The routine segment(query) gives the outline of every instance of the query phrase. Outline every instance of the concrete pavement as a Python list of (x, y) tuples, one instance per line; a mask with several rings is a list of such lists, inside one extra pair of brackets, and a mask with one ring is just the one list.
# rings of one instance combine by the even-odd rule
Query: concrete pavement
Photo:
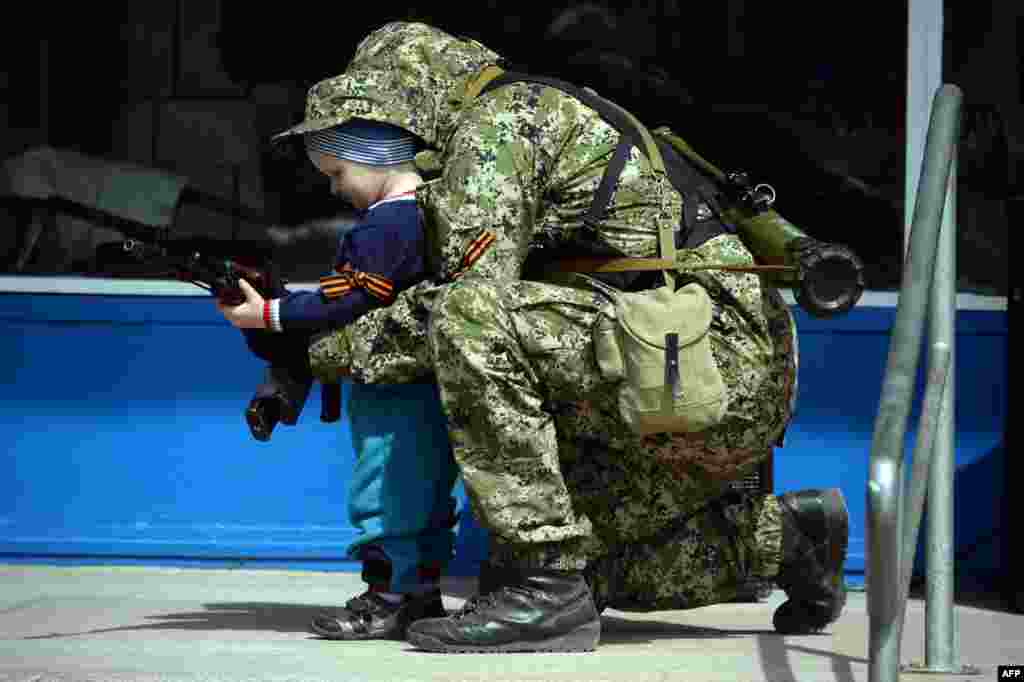
[[(338, 606), (363, 588), (357, 573), (139, 567), (71, 567), (0, 565), (0, 682), (349, 681), (617, 681), (697, 681), (848, 682), (867, 680), (868, 632), (865, 593), (852, 593), (845, 614), (825, 634), (785, 638), (772, 631), (771, 614), (785, 598), (779, 590), (761, 604), (726, 604), (689, 611), (629, 614), (609, 610), (603, 615), (601, 647), (590, 654), (525, 654), (449, 655), (420, 652), (404, 642), (337, 642), (318, 639), (306, 630), (310, 618), (319, 608)], [(1024, 616), (958, 605), (961, 662), (979, 668), (980, 676), (902, 675), (906, 680), (996, 680), (996, 665), (1024, 662)], [(923, 659), (923, 602), (912, 600), (909, 608), (902, 660), (908, 662)], [(446, 607), (457, 608), (474, 590), (474, 580), (453, 578), (444, 583)]]

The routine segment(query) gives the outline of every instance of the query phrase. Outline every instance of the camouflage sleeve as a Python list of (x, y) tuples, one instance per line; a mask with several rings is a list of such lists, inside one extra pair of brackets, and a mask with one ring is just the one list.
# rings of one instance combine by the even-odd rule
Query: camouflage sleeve
[(428, 332), (430, 304), (440, 289), (436, 283), (424, 281), (400, 293), (391, 305), (370, 311), (347, 326), (314, 336), (309, 348), (310, 366), (314, 377), (327, 383), (349, 378), (359, 383), (375, 383), (396, 384), (431, 381), (433, 370), (429, 355)]

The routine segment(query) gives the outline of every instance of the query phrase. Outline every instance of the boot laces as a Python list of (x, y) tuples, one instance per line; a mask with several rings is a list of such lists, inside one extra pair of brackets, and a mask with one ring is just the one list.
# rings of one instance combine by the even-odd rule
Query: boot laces
[(469, 599), (460, 609), (451, 616), (458, 619), (479, 611), (494, 608), (498, 605), (499, 596), (505, 594), (518, 594), (529, 599), (536, 599), (543, 596), (538, 590), (529, 587), (519, 586), (505, 586), (486, 595), (475, 595)]
[(460, 619), (479, 611), (494, 608), (497, 604), (497, 592), (493, 592), (485, 595), (475, 595), (469, 598), (459, 610), (452, 614), (451, 618)]

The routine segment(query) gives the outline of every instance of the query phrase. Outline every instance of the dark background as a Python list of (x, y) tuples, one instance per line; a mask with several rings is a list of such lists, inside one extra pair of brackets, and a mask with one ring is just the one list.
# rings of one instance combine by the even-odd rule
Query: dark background
[[(306, 90), (316, 81), (342, 72), (361, 37), (394, 18), (420, 20), (475, 38), (527, 69), (588, 85), (634, 111), (648, 125), (670, 124), (703, 154), (727, 169), (743, 169), (776, 188), (780, 213), (815, 237), (850, 244), (867, 263), (869, 289), (899, 288), (903, 224), (907, 3), (795, 6), (737, 0), (715, 3), (652, 2), (636, 3), (415, 3), (384, 12), (262, 7), (236, 1), (156, 0), (113, 9), (100, 5), (60, 10), (59, 17), (8, 22), (0, 51), (6, 71), (0, 73), (0, 123), (6, 122), (0, 153), (4, 159), (41, 145), (162, 168), (188, 176), (192, 186), (245, 207), (249, 218), (232, 217), (197, 206), (185, 206), (175, 226), (176, 233), (261, 238), (268, 223), (285, 227), (278, 236), (311, 235), (280, 250), (292, 279), (316, 279), (334, 251), (325, 232), (294, 229), (315, 219), (347, 216), (308, 163), (271, 154), (268, 137), (301, 119)], [(1009, 206), (1019, 200), (1021, 53), (1016, 41), (1024, 20), (1015, 3), (947, 3), (943, 77), (966, 92), (959, 176), (959, 290), (1004, 295), (1007, 288)], [(97, 237), (78, 221), (63, 219), (23, 257), (25, 220), (7, 201), (0, 217), (0, 267), (10, 272), (88, 274)]]

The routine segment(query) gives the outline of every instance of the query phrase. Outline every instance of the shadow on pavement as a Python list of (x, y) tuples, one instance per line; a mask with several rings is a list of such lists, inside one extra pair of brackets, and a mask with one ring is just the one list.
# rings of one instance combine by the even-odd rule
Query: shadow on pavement
[[(774, 682), (796, 682), (797, 678), (789, 658), (790, 652), (794, 651), (829, 659), (833, 676), (837, 682), (854, 682), (855, 678), (853, 664), (869, 664), (868, 659), (838, 654), (827, 650), (792, 644), (776, 632), (769, 635), (758, 635), (758, 652), (763, 672)], [(827, 631), (821, 634), (828, 635)]]
[(653, 620), (640, 620), (619, 618), (605, 614), (602, 618), (601, 645), (632, 644), (643, 641), (654, 641), (662, 639), (689, 639), (745, 637), (764, 635), (779, 636), (772, 630), (730, 630), (689, 625)]
[(147, 616), (148, 623), (105, 628), (100, 628), (76, 632), (55, 633), (24, 637), (25, 640), (52, 639), (117, 632), (170, 630), (251, 631), (266, 631), (288, 633), (309, 632), (309, 623), (319, 611), (338, 608), (341, 604), (327, 606), (253, 602), (213, 603), (204, 605), (205, 610)]

